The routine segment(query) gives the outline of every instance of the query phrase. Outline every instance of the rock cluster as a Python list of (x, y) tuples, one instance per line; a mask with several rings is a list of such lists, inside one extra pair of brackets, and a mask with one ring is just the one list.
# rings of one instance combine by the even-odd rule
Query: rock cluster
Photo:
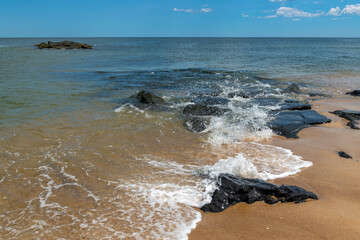
[(360, 111), (346, 110), (337, 110), (333, 112), (329, 112), (343, 118), (348, 120), (350, 121), (346, 124), (353, 129), (359, 130), (360, 128)]
[(218, 179), (218, 189), (213, 194), (211, 203), (209, 203), (200, 208), (205, 212), (220, 212), (235, 204), (243, 202), (251, 204), (257, 201), (263, 201), (268, 204), (274, 204), (278, 202), (292, 202), (299, 203), (304, 202), (309, 198), (318, 200), (318, 198), (315, 194), (304, 189), (296, 186), (283, 185), (279, 186), (257, 179), (243, 178), (228, 174), (221, 174)]
[(92, 46), (84, 43), (78, 43), (73, 41), (69, 41), (55, 42), (49, 41), (46, 43), (44, 42), (42, 43), (34, 45), (40, 49), (92, 49)]

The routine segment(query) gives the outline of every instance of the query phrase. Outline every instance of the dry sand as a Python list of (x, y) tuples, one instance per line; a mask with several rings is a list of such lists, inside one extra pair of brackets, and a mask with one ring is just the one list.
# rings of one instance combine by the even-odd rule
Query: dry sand
[[(312, 161), (314, 165), (305, 169), (297, 175), (273, 181), (272, 183), (297, 185), (317, 194), (320, 200), (309, 200), (305, 203), (299, 204), (290, 203), (271, 205), (260, 202), (250, 205), (244, 203), (233, 206), (221, 213), (202, 213), (202, 220), (189, 236), (190, 240), (230, 239), (360, 239), (360, 130), (353, 130), (345, 125), (348, 121), (328, 113), (328, 111), (349, 109), (354, 110), (360, 110), (360, 99), (336, 99), (322, 100), (313, 102), (314, 109), (332, 119), (332, 123), (305, 129), (300, 132), (299, 139), (286, 139), (282, 137), (274, 137), (268, 144), (274, 145), (290, 149), (297, 155), (302, 156), (304, 160)], [(344, 151), (353, 156), (353, 160), (338, 157), (338, 151)]]

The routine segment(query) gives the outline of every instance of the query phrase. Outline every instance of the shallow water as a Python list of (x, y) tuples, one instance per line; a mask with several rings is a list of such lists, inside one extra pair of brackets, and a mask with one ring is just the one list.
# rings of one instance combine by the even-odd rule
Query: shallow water
[[(186, 239), (187, 235), (202, 217), (197, 208), (210, 201), (216, 175), (225, 172), (247, 177), (255, 177), (269, 180), (294, 174), (312, 165), (285, 149), (261, 144), (262, 140), (272, 138), (272, 132), (266, 125), (270, 118), (269, 112), (278, 108), (273, 103), (289, 98), (306, 99), (307, 95), (283, 95), (280, 90), (294, 81), (298, 81), (304, 92), (318, 91), (334, 94), (360, 86), (360, 39), (217, 39), (91, 38), (74, 40), (95, 45), (94, 50), (37, 50), (31, 46), (46, 39), (0, 39), (0, 237), (6, 239)], [(222, 116), (209, 118), (210, 126), (202, 133), (190, 133), (183, 125), (182, 109), (187, 103), (198, 101), (203, 93), (216, 93), (230, 101), (221, 106), (232, 110)], [(154, 91), (165, 97), (166, 105), (151, 107), (132, 104), (128, 97), (142, 89)], [(253, 98), (228, 98), (228, 94), (240, 91), (254, 94)]]

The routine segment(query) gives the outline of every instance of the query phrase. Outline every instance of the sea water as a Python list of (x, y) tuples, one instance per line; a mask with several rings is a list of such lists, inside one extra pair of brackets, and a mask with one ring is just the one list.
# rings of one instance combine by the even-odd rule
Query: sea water
[[(271, 180), (295, 174), (313, 164), (285, 149), (263, 143), (274, 135), (267, 125), (280, 102), (286, 99), (306, 100), (310, 91), (337, 95), (360, 86), (360, 39), (266, 38), (82, 38), (73, 40), (94, 45), (93, 50), (38, 50), (33, 45), (47, 40), (60, 41), (66, 39), (0, 39), (0, 239), (187, 239), (187, 235), (201, 219), (199, 207), (211, 201), (211, 195), (215, 188), (216, 177), (222, 172), (239, 176)], [(190, 133), (184, 125), (183, 107), (214, 93), (220, 98), (227, 99), (221, 106), (230, 110), (222, 115), (208, 118), (209, 125), (203, 133)], [(164, 97), (166, 103), (160, 106), (135, 105), (127, 98), (143, 89), (155, 92)], [(283, 94), (282, 89), (296, 81), (304, 93), (299, 95)], [(228, 96), (236, 91), (251, 94), (250, 98)]]

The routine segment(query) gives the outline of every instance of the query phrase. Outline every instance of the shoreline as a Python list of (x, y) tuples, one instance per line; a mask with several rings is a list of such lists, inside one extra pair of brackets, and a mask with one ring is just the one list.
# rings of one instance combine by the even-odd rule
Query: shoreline
[[(358, 198), (360, 197), (360, 149), (357, 145), (360, 141), (360, 132), (346, 126), (347, 120), (327, 112), (337, 110), (360, 110), (360, 99), (352, 98), (345, 99), (324, 99), (312, 101), (313, 109), (331, 119), (331, 123), (323, 124), (316, 127), (310, 127), (303, 130), (299, 133), (299, 139), (287, 139), (278, 135), (265, 143), (289, 149), (296, 155), (301, 156), (303, 160), (313, 162), (313, 166), (304, 169), (298, 174), (284, 178), (269, 181), (276, 184), (296, 185), (318, 194), (319, 200), (309, 200), (305, 203), (299, 204), (287, 203), (272, 205), (268, 205), (263, 202), (258, 202), (250, 205), (242, 203), (233, 206), (221, 213), (202, 213), (202, 219), (189, 235), (189, 240), (206, 239), (325, 239), (356, 239), (360, 234), (360, 206)], [(338, 156), (338, 151), (344, 151), (352, 155), (353, 159), (346, 159)]]

